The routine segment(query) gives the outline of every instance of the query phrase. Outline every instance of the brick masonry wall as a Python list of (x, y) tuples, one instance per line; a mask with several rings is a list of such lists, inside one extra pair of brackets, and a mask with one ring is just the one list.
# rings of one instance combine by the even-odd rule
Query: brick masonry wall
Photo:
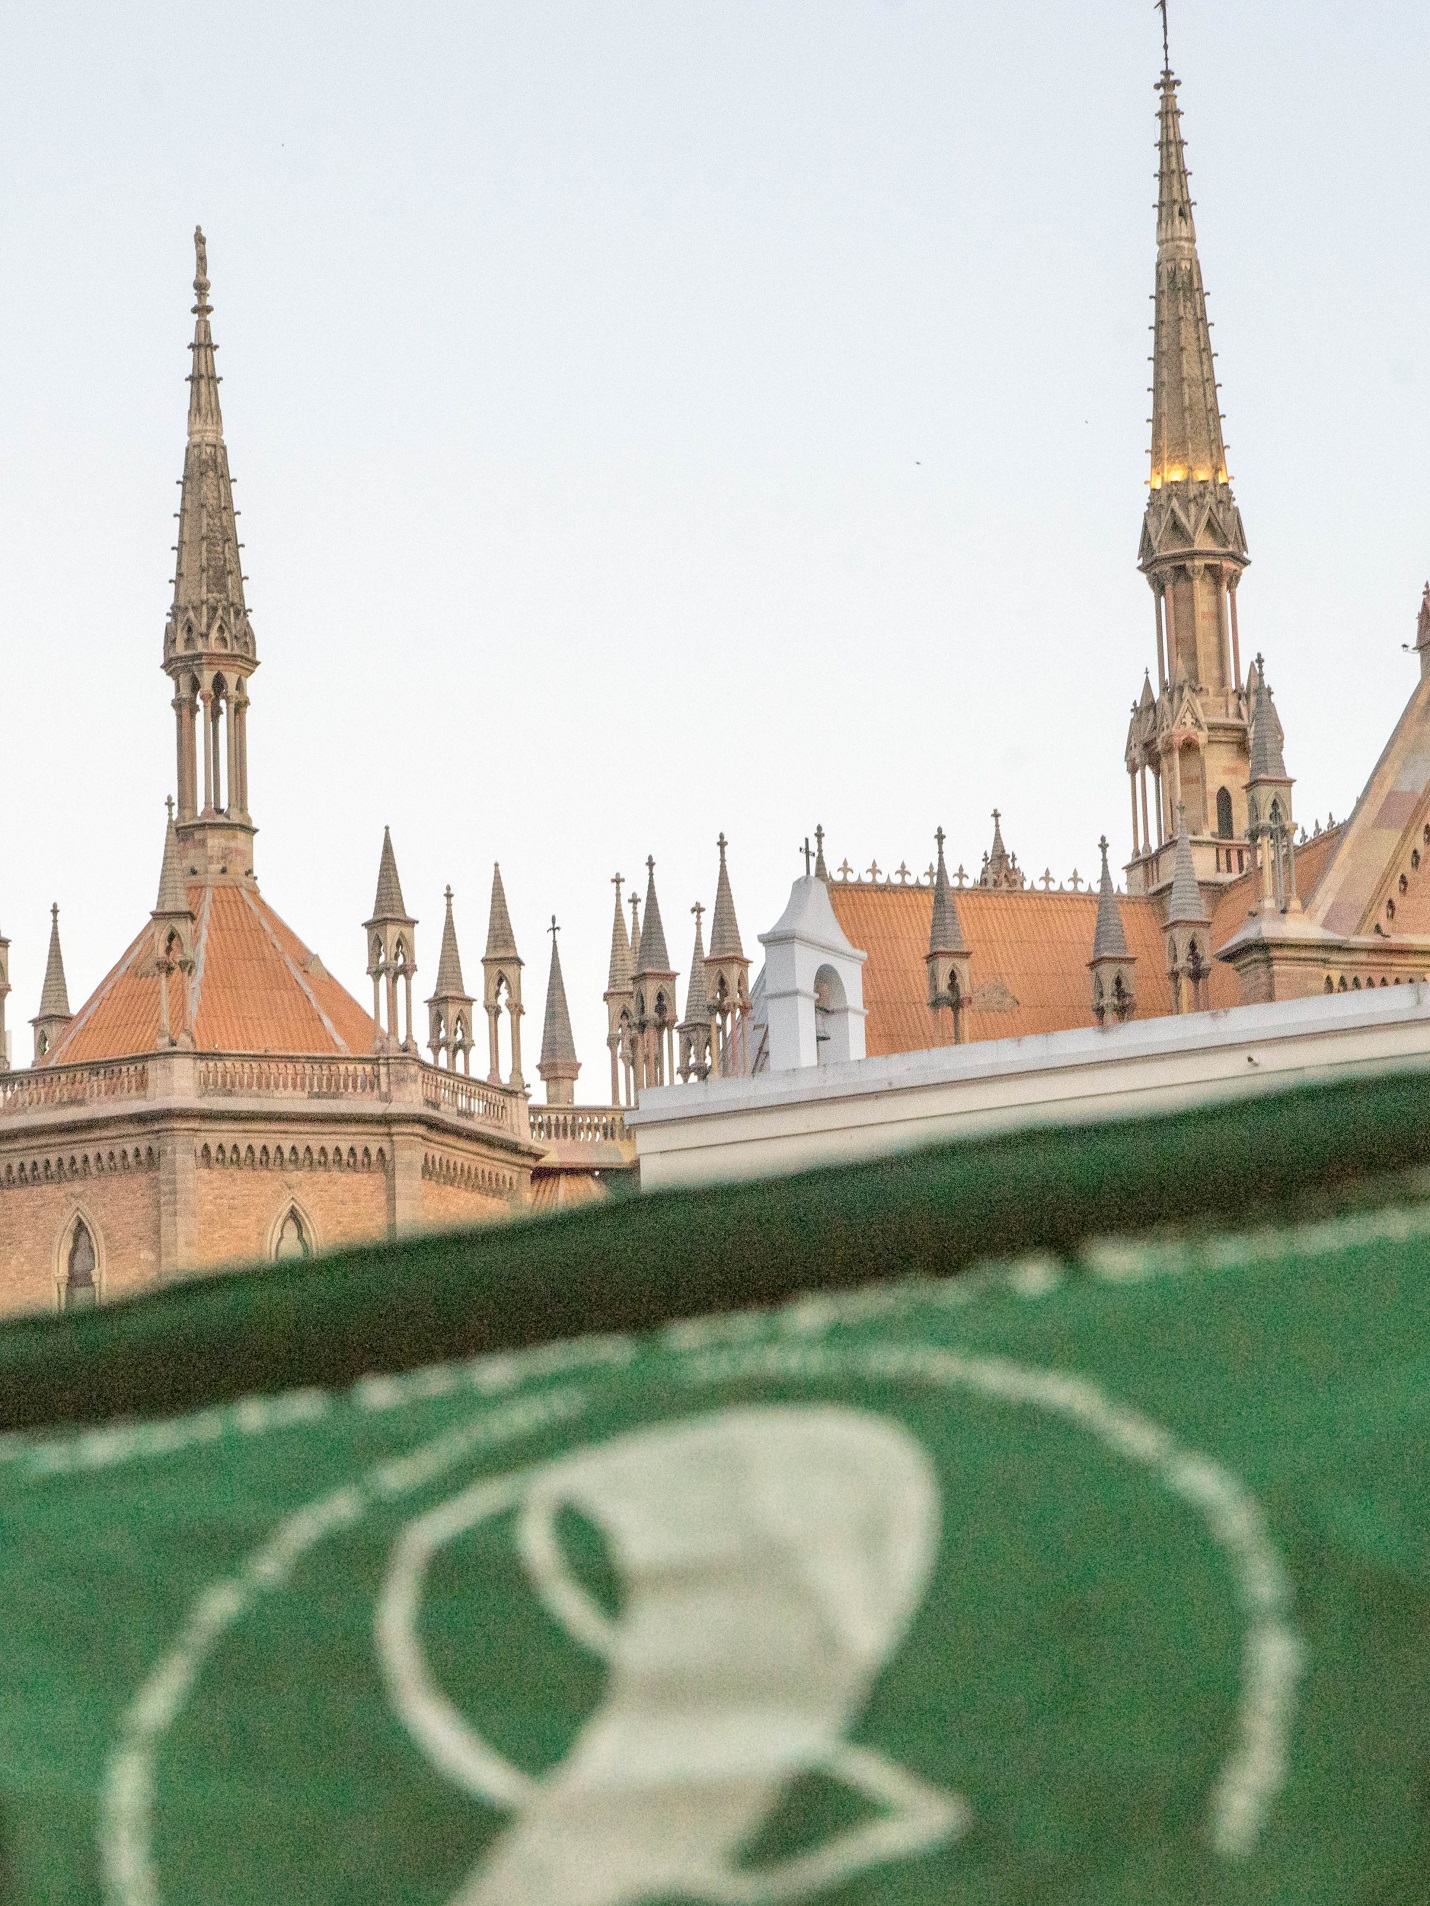
[(285, 1162), (284, 1168), (200, 1164), (196, 1178), (198, 1268), (270, 1259), (275, 1233), (288, 1211), (295, 1207), (311, 1244), (320, 1252), (388, 1237), (388, 1194), (386, 1168), (349, 1169), (292, 1167)]
[(158, 1171), (141, 1163), (139, 1168), (5, 1186), (0, 1167), (0, 1312), (56, 1309), (56, 1256), (63, 1271), (77, 1214), (84, 1216), (96, 1245), (101, 1293), (108, 1300), (151, 1285), (158, 1267)]

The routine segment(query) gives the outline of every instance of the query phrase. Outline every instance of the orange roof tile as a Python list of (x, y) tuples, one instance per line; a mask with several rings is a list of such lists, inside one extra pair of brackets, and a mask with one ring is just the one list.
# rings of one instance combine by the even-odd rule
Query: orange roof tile
[[(960, 923), (972, 955), (973, 995), (967, 1034), (974, 1041), (1053, 1032), (1092, 1025), (1090, 960), (1096, 919), (1097, 892), (991, 891), (970, 888), (956, 894)], [(864, 984), (866, 1050), (873, 1056), (953, 1043), (950, 1015), (941, 1013), (937, 1033), (928, 1003), (925, 959), (932, 912), (932, 890), (927, 887), (875, 886), (835, 881), (829, 890), (836, 917), (849, 940), (867, 953)], [(1129, 953), (1136, 959), (1134, 982), (1137, 1017), (1159, 1017), (1173, 1010), (1165, 947), (1163, 900), (1118, 896)], [(1236, 881), (1218, 903), (1211, 944), (1220, 945), (1240, 923), (1250, 890), (1249, 877)], [(1213, 962), (1208, 986), (1212, 1008), (1240, 1003), (1235, 973)]]
[[(190, 1020), (197, 1050), (298, 1055), (364, 1054), (373, 1050), (375, 1023), (255, 890), (238, 884), (191, 885), (187, 897), (196, 917), (195, 969), (189, 983), (188, 1011), (183, 1010), (179, 975), (170, 979), (170, 1025), (175, 1028)], [(90, 1063), (155, 1051), (160, 1037), (159, 976), (153, 971), (153, 943), (147, 925), (73, 1020), (44, 1063)]]

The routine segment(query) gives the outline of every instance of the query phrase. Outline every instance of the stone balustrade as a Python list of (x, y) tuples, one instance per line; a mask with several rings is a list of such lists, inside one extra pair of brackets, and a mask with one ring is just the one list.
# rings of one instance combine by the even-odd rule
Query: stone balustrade
[(277, 1058), (228, 1055), (200, 1056), (196, 1059), (196, 1087), (200, 1097), (255, 1097), (292, 1096), (313, 1099), (341, 1099), (357, 1096), (386, 1097), (379, 1062), (370, 1058)]
[(517, 1095), (483, 1081), (423, 1063), (421, 1069), (423, 1102), (435, 1109), (455, 1114), (460, 1117), (515, 1130)]
[(142, 1100), (149, 1094), (148, 1062), (141, 1059), (92, 1065), (67, 1066), (0, 1074), (0, 1116), (113, 1101)]
[(572, 1142), (580, 1143), (623, 1142), (627, 1137), (622, 1109), (610, 1107), (533, 1106), (528, 1109), (532, 1139), (543, 1143)]

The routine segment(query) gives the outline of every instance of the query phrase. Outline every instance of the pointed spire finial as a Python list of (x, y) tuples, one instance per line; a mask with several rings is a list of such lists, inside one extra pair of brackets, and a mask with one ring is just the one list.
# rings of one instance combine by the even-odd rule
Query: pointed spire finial
[(722, 832), (717, 843), (720, 855), (715, 898), (713, 908), (709, 954), (712, 959), (744, 960), (742, 940), (737, 920), (727, 862), (727, 841)]
[(828, 883), (829, 876), (824, 854), (825, 831), (821, 825), (817, 825), (815, 831), (816, 853), (814, 871), (816, 877)]
[(1154, 10), (1160, 11), (1161, 17), (1164, 60), (1164, 73), (1170, 74), (1169, 38), (1167, 0), (1154, 0)]
[(196, 274), (193, 287), (196, 295), (195, 315), (210, 315), (210, 309), (207, 303), (208, 293), (211, 287), (207, 272), (206, 240), (201, 226), (195, 225), (194, 241), (196, 259)]
[(546, 930), (554, 936), (559, 933), (559, 927), (555, 914), (551, 916), (550, 926)]

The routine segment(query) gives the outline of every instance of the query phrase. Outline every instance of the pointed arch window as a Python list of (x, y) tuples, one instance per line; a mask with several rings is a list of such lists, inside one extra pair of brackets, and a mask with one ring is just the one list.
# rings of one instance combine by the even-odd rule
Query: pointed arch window
[(304, 1223), (296, 1208), (290, 1208), (280, 1226), (274, 1249), (274, 1261), (310, 1258), (313, 1254), (311, 1241)]
[(1217, 820), (1218, 833), (1224, 839), (1233, 839), (1234, 832), (1232, 802), (1229, 790), (1224, 787), (1218, 790), (1216, 798)]
[(76, 1218), (67, 1257), (65, 1281), (62, 1294), (62, 1305), (65, 1310), (76, 1310), (93, 1307), (97, 1302), (97, 1287), (95, 1277), (97, 1258), (90, 1230), (82, 1218)]

